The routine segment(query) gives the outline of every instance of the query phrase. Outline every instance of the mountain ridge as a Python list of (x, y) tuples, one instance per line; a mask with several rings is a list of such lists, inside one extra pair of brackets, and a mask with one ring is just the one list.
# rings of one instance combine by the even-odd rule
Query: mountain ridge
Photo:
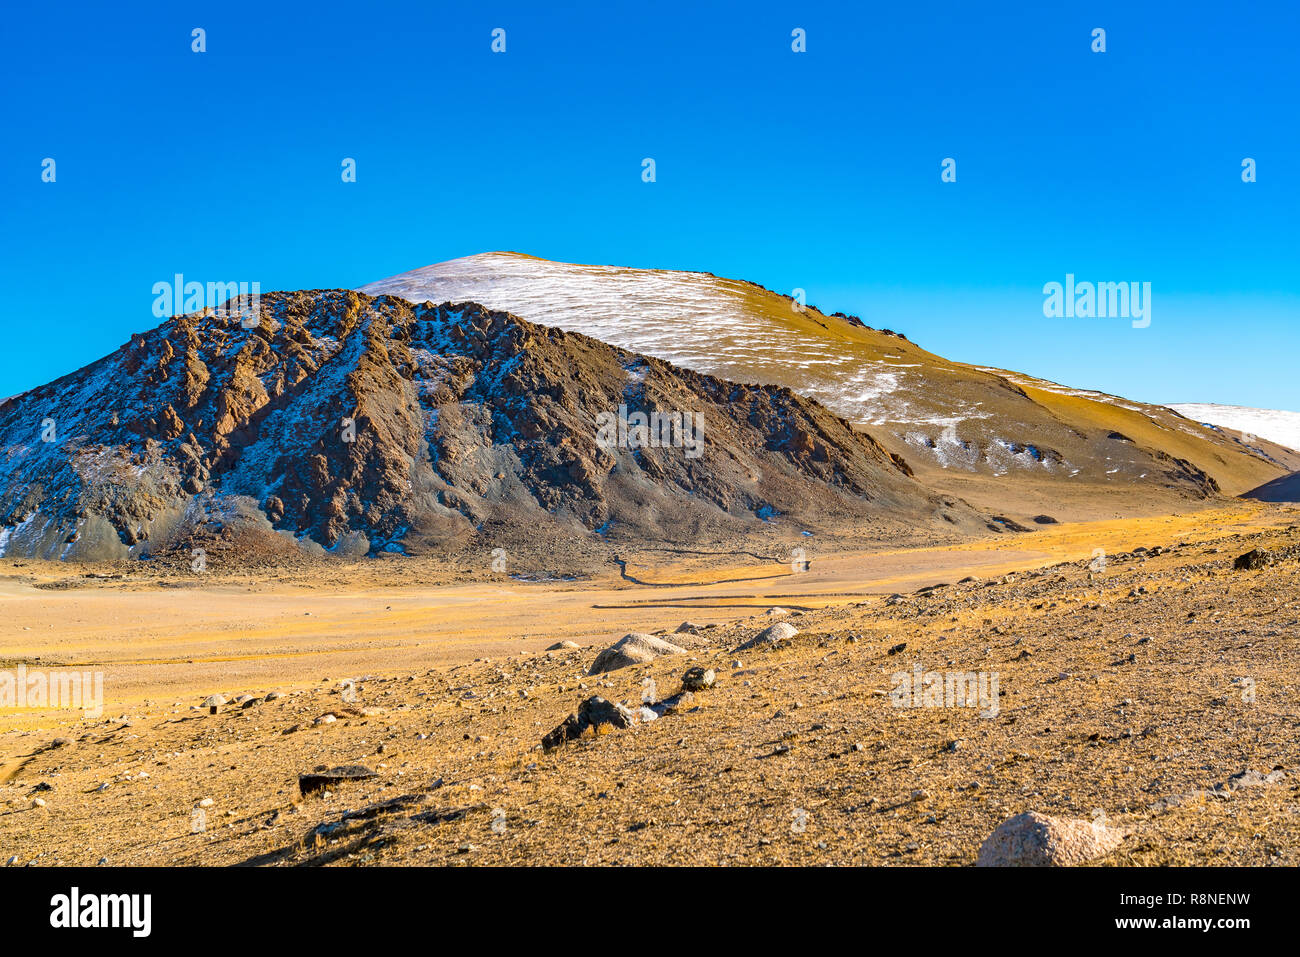
[(485, 253), (427, 266), (361, 286), (366, 292), (395, 294), (412, 300), (473, 299), (542, 324), (576, 331), (689, 368), (729, 379), (784, 386), (816, 399), (906, 459), (926, 484), (990, 510), (1007, 507), (1009, 485), (1022, 494), (1024, 511), (1053, 508), (1066, 517), (1081, 519), (1123, 513), (1141, 500), (1143, 511), (1177, 508), (1184, 502), (1243, 493), (1300, 466), (1300, 455), (1263, 440), (1252, 441), (1201, 425), (1168, 409), (1084, 389), (1074, 389), (1023, 373), (947, 360), (894, 331), (874, 329), (859, 317), (821, 311), (746, 280), (722, 279), (711, 273), (559, 263), (517, 253)]
[[(732, 383), (471, 303), (432, 305), (336, 289), (263, 295), (261, 322), (252, 330), (210, 311), (174, 317), (94, 363), (0, 406), (0, 553), (81, 559), (138, 557), (179, 550), (233, 526), (269, 547), (350, 555), (438, 551), (494, 543), (517, 548), (539, 526), (565, 542), (595, 535), (614, 544), (689, 538), (723, 542), (799, 527), (832, 533), (842, 524), (869, 526), (882, 540), (918, 539), (916, 529), (980, 531), (988, 521), (964, 503), (931, 492), (911, 477), (906, 462), (816, 403), (785, 388)], [(600, 448), (595, 417), (621, 409), (702, 411), (709, 430), (698, 460), (675, 448)], [(53, 423), (52, 441), (36, 441), (37, 423)]]

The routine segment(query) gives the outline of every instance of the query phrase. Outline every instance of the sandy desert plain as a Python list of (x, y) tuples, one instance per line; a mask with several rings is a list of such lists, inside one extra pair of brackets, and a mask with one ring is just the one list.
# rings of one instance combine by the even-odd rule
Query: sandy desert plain
[[(1296, 691), (1300, 513), (1293, 505), (1242, 502), (1175, 514), (1051, 525), (1012, 539), (818, 556), (806, 571), (758, 558), (628, 562), (629, 582), (615, 571), (570, 581), (528, 581), (433, 561), (313, 563), (227, 575), (129, 563), (78, 566), (22, 559), (0, 563), (0, 655), (8, 666), (102, 670), (106, 711), (94, 719), (75, 712), (6, 712), (0, 730), (0, 854), (13, 865), (818, 863), (970, 865), (997, 824), (1022, 811), (1100, 822), (1119, 842), (1099, 864), (1300, 864)], [(997, 708), (897, 707), (892, 676), (920, 665), (925, 671), (997, 673)], [(662, 712), (624, 729), (607, 724), (549, 751), (540, 742), (590, 695)], [(592, 676), (595, 654), (627, 632), (655, 633), (684, 650)], [(374, 774), (304, 787), (299, 776), (354, 765)], [(796, 626), (793, 639), (739, 649), (776, 620)], [(715, 684), (675, 699), (690, 667), (713, 670)], [(1235, 558), (1258, 547), (1278, 560), (1258, 570), (1233, 570)], [(202, 702), (215, 693), (230, 700), (213, 714)]]

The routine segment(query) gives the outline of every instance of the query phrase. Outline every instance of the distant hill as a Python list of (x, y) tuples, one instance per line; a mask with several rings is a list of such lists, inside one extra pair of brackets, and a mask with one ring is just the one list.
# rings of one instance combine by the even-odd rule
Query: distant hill
[(818, 400), (906, 459), (925, 483), (985, 508), (1081, 518), (1176, 509), (1188, 502), (1238, 494), (1300, 467), (1300, 456), (1260, 443), (1250, 444), (1160, 407), (1060, 385), (1019, 373), (949, 361), (892, 331), (875, 329), (859, 317), (825, 313), (751, 283), (708, 274), (558, 263), (514, 253), (493, 252), (424, 267), (361, 287), (368, 294), (390, 293), (415, 301), (475, 301), (548, 326), (571, 330), (687, 368), (737, 381), (781, 385)]

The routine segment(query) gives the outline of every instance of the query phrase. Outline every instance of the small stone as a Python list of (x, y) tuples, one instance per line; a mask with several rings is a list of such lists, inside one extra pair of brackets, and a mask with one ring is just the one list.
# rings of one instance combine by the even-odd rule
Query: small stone
[(1232, 790), (1248, 787), (1265, 787), (1279, 782), (1284, 779), (1286, 775), (1283, 771), (1274, 771), (1266, 775), (1252, 769), (1248, 769), (1231, 776), (1227, 782), (1227, 787)]
[(682, 681), (683, 688), (693, 691), (703, 690), (713, 686), (716, 678), (714, 671), (700, 667), (694, 667), (687, 670), (683, 676)]
[(210, 798), (205, 798), (199, 801), (199, 808), (206, 808), (210, 807), (214, 805), (214, 800)]

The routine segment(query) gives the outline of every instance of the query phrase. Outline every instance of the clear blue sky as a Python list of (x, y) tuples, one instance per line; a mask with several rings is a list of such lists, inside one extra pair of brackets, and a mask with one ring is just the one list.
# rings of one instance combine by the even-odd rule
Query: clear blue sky
[[(1300, 409), (1300, 348), (1300, 6), (1295, 3), (646, 3), (504, 3), (316, 3), (292, 13), (274, 2), (9, 4), (1, 27), (0, 312), (7, 348), (0, 352), (0, 395), (25, 390), (92, 361), (153, 324), (151, 286), (178, 273), (203, 281), (261, 281), (263, 290), (354, 286), (422, 265), (486, 250), (511, 249), (559, 260), (703, 270), (807, 292), (810, 303), (898, 330), (937, 353), (1154, 401), (1206, 401)], [(1124, 319), (1044, 319), (1042, 286), (1070, 271), (1081, 280), (1152, 282), (1152, 326), (1136, 330)], [(957, 159), (957, 183), (940, 183), (942, 158)], [(1258, 183), (1241, 183), (1242, 158), (1257, 159)], [(490, 52), (492, 28), (507, 29), (507, 53)], [(1090, 52), (1092, 28), (1107, 29), (1107, 53)], [(656, 158), (658, 182), (641, 182), (641, 158)], [(342, 158), (358, 160), (358, 182), (341, 182)], [(206, 29), (208, 53), (191, 53), (192, 28)], [(792, 28), (806, 29), (808, 53), (791, 53)], [(57, 182), (41, 183), (42, 158), (57, 160)]]

